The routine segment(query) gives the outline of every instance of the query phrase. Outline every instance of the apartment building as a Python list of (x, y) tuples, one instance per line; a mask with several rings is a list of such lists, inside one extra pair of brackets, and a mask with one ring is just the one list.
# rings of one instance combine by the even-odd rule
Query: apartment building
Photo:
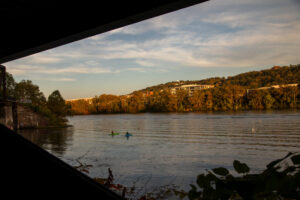
[(247, 94), (248, 96), (249, 92), (259, 90), (275, 89), (283, 88), (288, 87), (296, 87), (300, 84), (292, 83), (294, 84), (286, 84), (278, 85), (274, 85), (267, 87), (262, 87), (255, 89), (247, 89)]
[(189, 96), (193, 96), (195, 91), (198, 90), (203, 90), (207, 89), (214, 88), (214, 85), (204, 85), (194, 84), (190, 84), (188, 85), (183, 85), (176, 87), (175, 87), (170, 90), (172, 94), (176, 94), (176, 91), (181, 90), (185, 90), (189, 92)]
[(82, 100), (86, 101), (90, 104), (92, 104), (93, 97), (89, 97), (91, 98), (84, 98), (72, 99), (64, 100), (67, 102), (72, 102), (80, 100)]

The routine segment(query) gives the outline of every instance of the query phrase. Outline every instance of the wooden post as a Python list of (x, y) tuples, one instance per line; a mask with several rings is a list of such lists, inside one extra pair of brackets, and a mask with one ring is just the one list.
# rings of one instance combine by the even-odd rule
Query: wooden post
[(17, 131), (19, 126), (18, 125), (18, 115), (17, 108), (17, 104), (16, 102), (12, 102), (12, 110), (13, 124), (13, 130), (16, 131)]
[(5, 103), (7, 99), (6, 88), (6, 67), (2, 65), (0, 65), (0, 68), (2, 76), (2, 85), (1, 83), (3, 90), (2, 89), (3, 94), (3, 99)]
[[(6, 67), (2, 65), (0, 65), (0, 67), (2, 79), (1, 78), (2, 83), (0, 83), (0, 90), (2, 85), (3, 100), (4, 104), (5, 105), (9, 105), (7, 100), (7, 96), (6, 79)], [(15, 101), (11, 101), (12, 110), (13, 126), (13, 130), (16, 131), (17, 131), (18, 127), (18, 119), (17, 106), (17, 102)]]

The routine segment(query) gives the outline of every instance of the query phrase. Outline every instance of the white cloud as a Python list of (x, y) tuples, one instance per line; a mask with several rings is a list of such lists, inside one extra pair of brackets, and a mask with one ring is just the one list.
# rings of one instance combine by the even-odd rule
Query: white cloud
[(142, 60), (136, 60), (135, 62), (141, 66), (149, 67), (153, 67), (154, 66), (153, 62)]
[[(143, 66), (153, 70), (175, 66), (180, 67), (243, 67), (299, 63), (300, 25), (299, 7), (294, 6), (289, 0), (284, 3), (279, 0), (245, 0), (241, 1), (233, 0), (224, 1), (220, 0), (213, 0), (206, 3), (131, 25), (124, 27), (55, 49), (31, 56), (12, 63), (7, 64), (13, 74), (39, 73), (44, 74), (87, 74), (116, 73), (127, 70), (136, 71), (143, 71)], [(129, 60), (139, 67), (133, 68), (124, 64), (114, 68), (106, 63), (119, 59)], [(146, 36), (150, 32), (160, 33), (154, 37)], [(127, 35), (137, 37), (136, 40), (127, 40)], [(108, 67), (101, 67), (103, 61)], [(111, 36), (115, 36), (112, 40)]]
[(77, 80), (73, 78), (45, 78), (47, 79), (44, 78), (43, 80), (51, 81), (56, 82), (72, 82)]
[(56, 56), (48, 56), (42, 53), (38, 53), (40, 54), (35, 54), (18, 60), (18, 61), (22, 61), (22, 63), (41, 64), (52, 64), (59, 63), (63, 60), (62, 59)]
[(15, 64), (17, 65), (12, 64), (8, 64), (7, 67), (8, 72), (12, 73), (14, 75), (22, 75), (30, 73), (31, 74), (94, 74), (113, 73), (117, 73), (120, 71), (116, 70), (114, 71), (108, 68), (100, 67), (86, 67), (78, 66), (80, 67), (75, 66), (65, 67), (60, 68), (50, 67), (42, 67), (31, 65), (21, 65)]
[(143, 68), (135, 67), (131, 68), (127, 68), (126, 70), (128, 71), (141, 72), (145, 72), (147, 71)]
[(41, 73), (50, 74), (63, 74), (67, 73), (74, 74), (92, 74), (97, 73), (95, 74), (108, 73), (112, 73), (112, 71), (111, 70), (107, 68), (89, 67), (69, 67), (65, 68), (57, 68), (43, 69), (39, 72)]

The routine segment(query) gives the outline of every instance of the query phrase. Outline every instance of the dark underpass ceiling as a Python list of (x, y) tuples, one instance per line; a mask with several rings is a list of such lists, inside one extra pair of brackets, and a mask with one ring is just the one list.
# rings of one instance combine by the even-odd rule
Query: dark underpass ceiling
[(138, 1), (138, 3), (134, 1), (98, 1), (102, 3), (97, 3), (90, 1), (74, 1), (70, 2), (62, 1), (48, 1), (50, 0), (41, 1), (29, 0), (25, 1), (2, 0), (0, 3), (0, 17), (1, 21), (0, 38), (0, 63), (4, 63), (16, 59), (36, 53), (62, 45), (88, 37), (150, 18), (173, 11), (203, 2), (208, 0), (156, 0)]
[[(0, 5), (0, 64), (62, 45), (133, 23), (205, 1), (206, 0), (149, 0), (136, 3), (132, 1), (100, 1), (98, 5), (85, 0), (78, 3), (75, 1), (68, 3), (59, 1), (41, 0), (43, 1), (25, 0), (21, 1), (7, 0), (1, 0)], [(2, 185), (1, 191), (3, 196), (9, 196), (10, 199), (15, 199), (19, 197), (34, 199), (40, 199), (46, 196), (49, 198), (63, 198), (68, 199), (84, 197), (86, 199), (98, 198), (103, 199), (124, 199), (118, 195), (110, 191), (102, 185), (98, 184), (87, 176), (77, 171), (63, 162), (39, 147), (29, 142), (17, 134), (0, 124), (1, 142), (0, 149), (2, 153), (1, 179)]]

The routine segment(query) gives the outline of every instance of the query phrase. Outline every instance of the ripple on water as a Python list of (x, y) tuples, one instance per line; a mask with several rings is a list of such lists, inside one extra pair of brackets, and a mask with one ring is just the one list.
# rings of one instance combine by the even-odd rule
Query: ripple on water
[[(107, 167), (111, 168), (116, 179), (119, 183), (130, 186), (135, 183), (137, 187), (142, 187), (147, 183), (148, 190), (154, 187), (168, 183), (175, 183), (183, 188), (195, 181), (196, 175), (211, 167), (224, 166), (232, 170), (232, 161), (237, 159), (247, 163), (255, 171), (262, 170), (270, 161), (284, 156), (288, 151), (300, 151), (300, 112), (273, 112), (263, 113), (244, 112), (236, 114), (195, 114), (191, 113), (185, 114), (129, 114), (76, 116), (69, 118), (70, 122), (74, 127), (61, 132), (39, 131), (32, 132), (28, 130), (20, 133), (25, 137), (41, 146), (58, 157), (71, 164), (80, 157), (86, 164), (91, 164), (90, 176), (107, 176)], [(120, 132), (118, 136), (109, 136), (110, 131)], [(124, 135), (128, 131), (134, 135), (127, 139)]]

